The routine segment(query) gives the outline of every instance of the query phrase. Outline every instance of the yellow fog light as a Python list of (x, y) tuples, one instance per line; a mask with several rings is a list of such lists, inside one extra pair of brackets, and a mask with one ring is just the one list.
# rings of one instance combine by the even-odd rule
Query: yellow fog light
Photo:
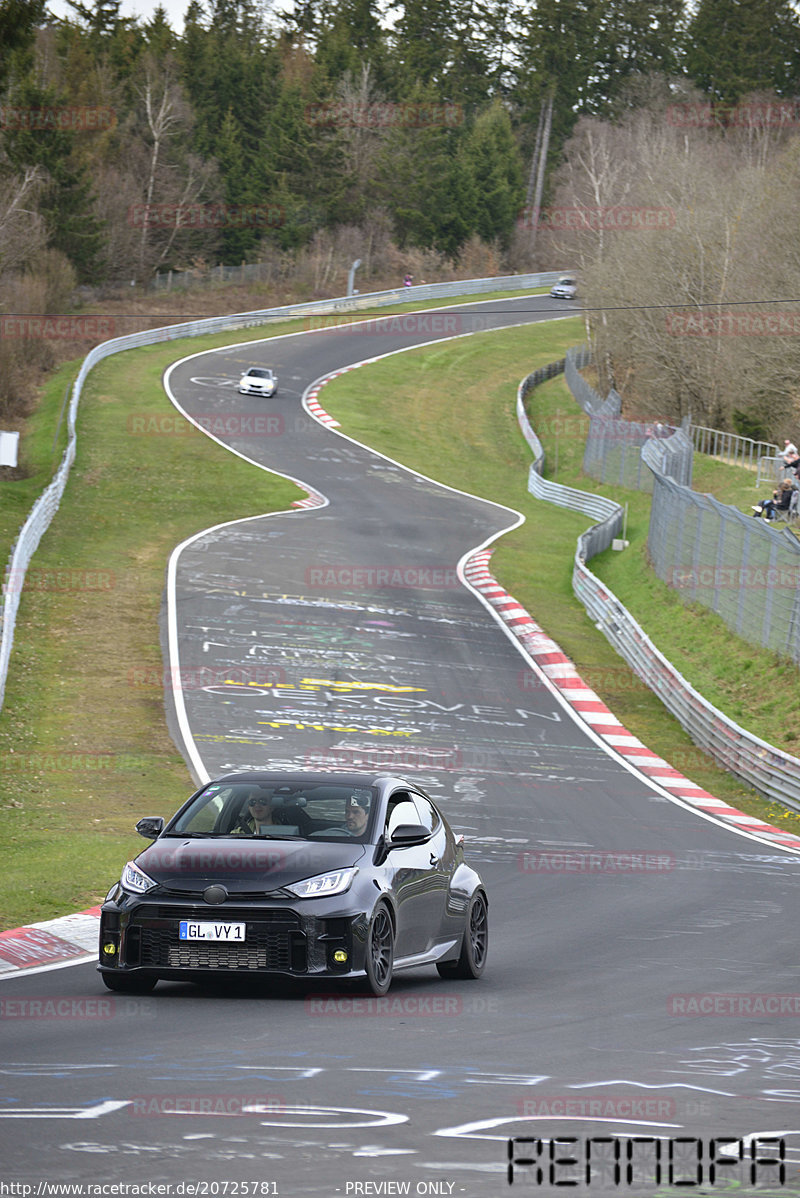
[(103, 947), (104, 954), (109, 955), (115, 955), (117, 951), (117, 946), (113, 943), (106, 943)]
[(334, 962), (342, 964), (348, 960), (348, 955), (346, 951), (341, 949), (335, 951), (333, 955)]

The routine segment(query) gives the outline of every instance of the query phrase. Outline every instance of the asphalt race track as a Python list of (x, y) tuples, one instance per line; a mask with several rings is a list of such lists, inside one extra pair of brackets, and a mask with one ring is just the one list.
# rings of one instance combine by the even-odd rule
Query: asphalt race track
[[(456, 571), (466, 553), (518, 522), (516, 513), (439, 486), (317, 424), (303, 409), (301, 398), (318, 378), (353, 363), (418, 343), (554, 316), (552, 300), (536, 297), (470, 306), (420, 320), (281, 338), (185, 358), (168, 372), (167, 391), (190, 417), (213, 428), (238, 453), (306, 483), (321, 506), (239, 522), (200, 534), (173, 556), (170, 667), (179, 684), (170, 715), (175, 737), (197, 779), (236, 767), (393, 766), (419, 780), (443, 805), (488, 886), (491, 933), (489, 968), (479, 982), (445, 982), (431, 969), (399, 974), (386, 1000), (291, 986), (161, 984), (146, 998), (110, 995), (86, 963), (3, 979), (4, 1020), (0, 1146), (5, 1181), (38, 1182), (171, 1183), (161, 1194), (300, 1195), (559, 1193), (577, 1169), (550, 1160), (591, 1155), (591, 1172), (581, 1167), (580, 1193), (713, 1193), (744, 1180), (743, 1192), (800, 1194), (800, 992), (796, 952), (800, 857), (692, 812), (622, 764), (577, 723)], [(243, 368), (270, 365), (280, 377), (280, 393), (268, 401), (239, 396), (234, 387)], [(515, 1149), (514, 1188), (507, 1181), (507, 1138), (534, 1137)], [(707, 1161), (715, 1136), (744, 1142), (715, 1146), (716, 1174)], [(776, 1163), (781, 1138), (787, 1150), (783, 1182)], [(661, 1182), (654, 1180), (656, 1142), (661, 1150)], [(624, 1173), (628, 1151), (640, 1172)]]

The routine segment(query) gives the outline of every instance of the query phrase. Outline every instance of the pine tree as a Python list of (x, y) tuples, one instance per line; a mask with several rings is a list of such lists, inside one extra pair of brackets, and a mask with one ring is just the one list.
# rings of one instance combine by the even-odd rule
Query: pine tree
[(37, 27), (42, 23), (45, 14), (46, 0), (0, 0), (0, 89), (4, 84), (11, 73), (14, 61), (32, 45)]
[(502, 245), (508, 245), (524, 199), (521, 163), (508, 114), (500, 102), (496, 101), (492, 106), (478, 116), (466, 139), (464, 152), (469, 165), (476, 192), (475, 232), (488, 244), (499, 238)]
[(433, 87), (416, 87), (410, 95), (406, 107), (408, 120), (391, 129), (384, 139), (378, 165), (379, 195), (390, 211), (400, 244), (434, 248), (453, 258), (465, 240), (475, 231), (478, 218), (478, 197), (472, 164), (466, 151), (466, 124), (462, 121), (448, 123), (448, 108), (437, 101)]
[(223, 226), (222, 243), (223, 260), (230, 264), (237, 264), (248, 259), (263, 231), (247, 223), (246, 216), (260, 198), (258, 188), (247, 167), (239, 136), (239, 129), (233, 113), (229, 110), (225, 116), (216, 147), (216, 156), (223, 185), (225, 210), (232, 218)]
[(100, 267), (103, 239), (101, 222), (93, 215), (91, 181), (87, 171), (77, 159), (74, 150), (74, 134), (58, 128), (55, 118), (51, 123), (48, 114), (55, 114), (66, 106), (65, 98), (54, 90), (37, 87), (30, 74), (15, 87), (12, 96), (12, 105), (41, 113), (45, 128), (28, 128), (6, 131), (4, 138), (4, 147), (10, 169), (23, 172), (26, 167), (39, 166), (45, 174), (45, 182), (39, 198), (38, 208), (46, 223), (50, 248), (60, 250), (74, 266), (80, 283), (92, 281)]
[(733, 104), (752, 91), (770, 90), (785, 98), (800, 91), (800, 20), (788, 0), (701, 0), (687, 30), (686, 71), (695, 83), (714, 99)]

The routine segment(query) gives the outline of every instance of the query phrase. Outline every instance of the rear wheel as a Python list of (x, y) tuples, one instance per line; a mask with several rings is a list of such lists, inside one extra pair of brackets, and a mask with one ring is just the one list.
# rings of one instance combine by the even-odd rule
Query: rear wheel
[(386, 907), (382, 904), (376, 911), (370, 924), (367, 939), (366, 963), (367, 987), (373, 995), (381, 996), (387, 993), (392, 982), (394, 951), (394, 931), (390, 915)]
[(101, 973), (103, 984), (110, 990), (116, 992), (136, 994), (148, 993), (154, 989), (157, 979), (151, 978), (140, 978), (124, 975)]
[(457, 961), (438, 964), (437, 969), (441, 977), (473, 979), (480, 977), (484, 970), (488, 953), (488, 905), (484, 894), (479, 891), (472, 898), (468, 912), (460, 956)]

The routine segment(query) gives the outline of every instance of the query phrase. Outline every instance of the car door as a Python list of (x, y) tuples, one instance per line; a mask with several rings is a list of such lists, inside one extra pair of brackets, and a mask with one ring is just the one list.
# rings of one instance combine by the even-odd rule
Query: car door
[(452, 837), (447, 835), (446, 827), (437, 809), (427, 796), (417, 792), (410, 793), (419, 814), (419, 821), (431, 834), (431, 839), (423, 846), (427, 851), (427, 863), (428, 873), (424, 919), (425, 951), (448, 937), (446, 911), (450, 881), (455, 868), (455, 847)]
[(396, 827), (405, 824), (421, 824), (432, 833), (432, 839), (423, 844), (391, 848), (385, 862), (391, 873), (391, 884), (397, 910), (396, 957), (404, 957), (425, 952), (436, 940), (443, 920), (446, 895), (446, 881), (443, 888), (443, 866), (441, 852), (440, 833), (434, 831), (432, 813), (419, 803), (420, 796), (406, 790), (399, 790), (392, 793), (388, 802), (385, 832), (388, 841)]

